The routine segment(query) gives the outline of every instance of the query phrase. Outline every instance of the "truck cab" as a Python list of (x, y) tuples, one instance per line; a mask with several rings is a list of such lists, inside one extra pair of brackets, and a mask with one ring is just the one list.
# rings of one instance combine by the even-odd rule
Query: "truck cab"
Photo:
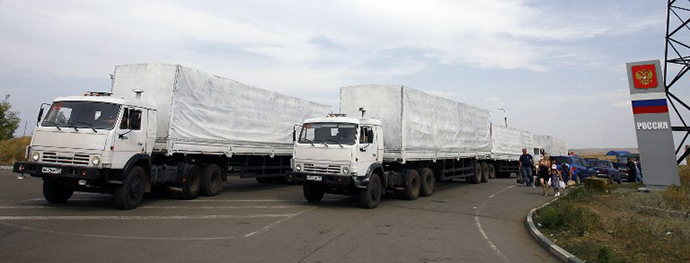
[(362, 190), (366, 191), (370, 183), (372, 173), (377, 173), (380, 188), (381, 184), (382, 166), (384, 150), (381, 120), (369, 118), (353, 118), (340, 114), (332, 114), (326, 117), (306, 119), (302, 126), (294, 146), (293, 157), (293, 170), (296, 174), (296, 178), (304, 182), (305, 197), (311, 202), (319, 202), (325, 193), (346, 194)]
[[(27, 151), (27, 161), (14, 163), (14, 172), (21, 173), (20, 180), (25, 173), (44, 179), (44, 196), (49, 202), (59, 203), (67, 201), (75, 190), (91, 192), (110, 192), (124, 181), (123, 170), (140, 156), (150, 156), (156, 136), (156, 110), (153, 106), (141, 101), (111, 97), (109, 93), (89, 93), (84, 96), (62, 97), (55, 99), (45, 115), (43, 107), (39, 112), (38, 123)], [(148, 187), (144, 180), (141, 187)]]

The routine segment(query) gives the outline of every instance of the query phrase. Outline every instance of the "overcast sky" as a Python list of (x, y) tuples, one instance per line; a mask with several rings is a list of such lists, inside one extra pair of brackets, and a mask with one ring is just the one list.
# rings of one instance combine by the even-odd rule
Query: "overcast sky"
[[(110, 77), (115, 65), (150, 62), (180, 64), (252, 85), (331, 105), (337, 107), (339, 87), (364, 84), (400, 84), (490, 110), (495, 123), (503, 124), (501, 107), (506, 109), (509, 126), (566, 139), (570, 148), (637, 147), (625, 66), (626, 62), (663, 59), (667, 1), (655, 0), (600, 1), (588, 0), (515, 0), (335, 1), (189, 1), (1, 0), (0, 5), (0, 93), (12, 95), (9, 100), (27, 123), (26, 135), (32, 132), (40, 104), (59, 96), (79, 95), (88, 90), (110, 90)], [(25, 133), (23, 121), (16, 135)]]

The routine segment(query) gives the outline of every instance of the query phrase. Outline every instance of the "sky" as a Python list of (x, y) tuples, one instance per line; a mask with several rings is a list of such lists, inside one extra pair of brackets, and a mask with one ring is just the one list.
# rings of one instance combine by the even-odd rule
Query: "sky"
[[(317, 0), (289, 1), (196, 1), (0, 0), (0, 95), (10, 94), (9, 101), (22, 120), (16, 135), (30, 134), (34, 128), (39, 107), (59, 96), (80, 95), (87, 91), (108, 91), (115, 64), (160, 63), (179, 64), (255, 86), (337, 107), (340, 87), (365, 84), (384, 84), (403, 85), (489, 110), (495, 124), (504, 124), (504, 107), (508, 126), (554, 136), (567, 141), (569, 148), (637, 148), (625, 62), (664, 59), (667, 1), (655, 0), (600, 1), (534, 0), (428, 0), (424, 1), (386, 0), (369, 1), (363, 0), (339, 1)], [(677, 95), (690, 100), (690, 94), (680, 91)]]

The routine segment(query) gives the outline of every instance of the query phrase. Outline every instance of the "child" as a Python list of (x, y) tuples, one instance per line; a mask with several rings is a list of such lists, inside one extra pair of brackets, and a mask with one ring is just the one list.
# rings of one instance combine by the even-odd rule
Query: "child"
[(562, 179), (561, 171), (559, 170), (558, 169), (556, 164), (552, 164), (551, 167), (551, 185), (550, 185), (554, 190), (554, 196), (556, 197), (560, 196), (560, 192), (559, 191), (560, 187), (560, 183)]

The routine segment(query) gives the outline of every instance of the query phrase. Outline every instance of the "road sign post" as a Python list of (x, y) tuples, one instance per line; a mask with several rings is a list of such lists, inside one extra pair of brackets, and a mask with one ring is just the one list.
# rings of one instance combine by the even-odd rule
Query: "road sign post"
[(644, 183), (650, 188), (664, 188), (671, 185), (680, 185), (680, 181), (676, 161), (671, 126), (666, 97), (666, 91), (660, 76), (660, 60), (633, 62), (626, 64), (632, 103), (632, 108), (634, 119), (641, 165), (643, 169)]

